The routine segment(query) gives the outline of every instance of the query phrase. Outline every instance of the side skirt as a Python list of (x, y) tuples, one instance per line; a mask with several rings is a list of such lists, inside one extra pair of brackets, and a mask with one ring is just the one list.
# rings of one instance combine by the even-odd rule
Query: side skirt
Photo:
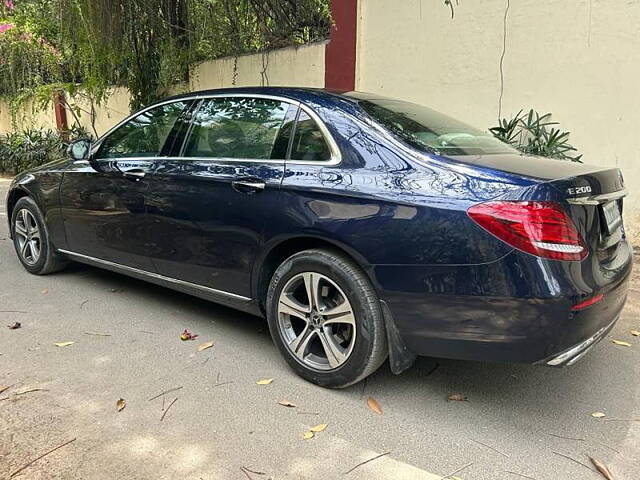
[(232, 293), (219, 290), (182, 280), (173, 278), (101, 259), (59, 248), (58, 252), (66, 256), (71, 260), (119, 273), (141, 280), (168, 288), (243, 311), (255, 315), (262, 316), (260, 311), (256, 303), (253, 299)]

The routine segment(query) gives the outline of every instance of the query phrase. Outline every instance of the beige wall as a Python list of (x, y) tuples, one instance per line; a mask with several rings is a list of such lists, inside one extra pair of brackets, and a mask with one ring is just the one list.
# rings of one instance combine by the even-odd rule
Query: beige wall
[(52, 106), (44, 110), (36, 108), (34, 102), (27, 102), (13, 117), (10, 105), (7, 101), (0, 99), (0, 133), (13, 130), (14, 123), (19, 129), (34, 128), (42, 128), (55, 129), (56, 124), (54, 111)]
[[(637, 130), (640, 120), (640, 2), (621, 2), (614, 0), (581, 0), (569, 2), (562, 0), (511, 0), (507, 20), (507, 35), (504, 62), (504, 81), (503, 116), (515, 114), (520, 109), (534, 108), (540, 112), (553, 112), (553, 119), (572, 132), (571, 141), (584, 155), (583, 162), (605, 166), (619, 166), (622, 170), (630, 193), (625, 206), (627, 229), (640, 241), (640, 167)], [(453, 20), (442, 2), (430, 0), (360, 0), (357, 78), (357, 89), (411, 100), (450, 114), (478, 127), (487, 128), (496, 124), (500, 91), (499, 62), (503, 47), (503, 21), (507, 0), (460, 1)]]
[[(238, 56), (237, 67), (236, 86), (264, 85), (279, 86), (297, 86), (324, 87), (324, 65), (325, 43), (317, 43), (304, 46), (281, 49), (262, 54)], [(173, 93), (179, 93), (184, 91), (228, 87), (233, 86), (235, 60), (231, 58), (224, 58), (202, 63), (192, 70), (190, 87), (176, 86)], [(95, 126), (99, 136), (129, 114), (129, 95), (127, 89), (114, 87), (106, 102), (96, 108)], [(20, 112), (17, 124), (19, 128), (30, 126), (55, 128), (55, 118), (52, 107), (43, 112), (33, 113), (29, 107)], [(0, 100), (0, 133), (13, 130), (9, 107), (7, 103)], [(92, 131), (90, 117), (87, 113), (81, 113), (80, 122), (88, 131)], [(85, 100), (77, 98), (77, 105), (85, 112), (90, 111), (90, 104)], [(75, 119), (69, 112), (68, 120), (71, 125)]]
[[(316, 43), (305, 46), (286, 48), (260, 54), (240, 56), (237, 60), (237, 69), (236, 86), (293, 86), (324, 87), (324, 65), (325, 43)], [(192, 70), (192, 90), (227, 87), (233, 86), (234, 58), (230, 57), (203, 63)]]

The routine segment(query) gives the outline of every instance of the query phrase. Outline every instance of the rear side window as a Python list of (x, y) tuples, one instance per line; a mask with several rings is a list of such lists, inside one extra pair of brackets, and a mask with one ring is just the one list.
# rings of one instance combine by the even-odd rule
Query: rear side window
[(193, 117), (191, 134), (186, 144), (184, 153), (184, 157), (202, 157), (248, 159), (270, 159), (280, 157), (283, 136), (279, 134), (285, 123), (290, 104), (276, 100), (257, 98), (237, 98), (220, 98), (205, 100)]
[(519, 153), (512, 147), (504, 143), (487, 133), (469, 126), (452, 118), (423, 106), (407, 102), (379, 97), (374, 97), (357, 102), (363, 109), (367, 113), (378, 123), (405, 142), (422, 151), (453, 155), (479, 155), (488, 154)]
[(331, 154), (325, 138), (317, 123), (306, 113), (302, 109), (300, 111), (293, 140), (290, 159), (294, 160), (313, 161), (327, 161), (331, 159)]
[(125, 123), (104, 139), (97, 154), (98, 158), (152, 157), (159, 155), (166, 140), (176, 121), (186, 106), (186, 102), (176, 102), (150, 109)]

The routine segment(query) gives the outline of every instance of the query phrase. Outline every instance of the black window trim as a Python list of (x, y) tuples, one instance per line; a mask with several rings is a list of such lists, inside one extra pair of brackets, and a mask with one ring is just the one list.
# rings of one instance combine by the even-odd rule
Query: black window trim
[[(329, 148), (331, 155), (330, 159), (318, 161), (281, 159), (277, 160), (265, 159), (247, 159), (215, 157), (154, 156), (132, 157), (126, 157), (126, 160), (149, 160), (158, 159), (192, 161), (218, 161), (244, 163), (291, 164), (334, 166), (340, 164), (342, 159), (340, 150), (334, 138), (320, 117), (308, 106), (300, 101), (275, 95), (243, 93), (222, 93), (216, 94), (194, 95), (165, 101), (154, 104), (134, 113), (127, 117), (107, 131), (97, 140), (92, 149), (92, 155), (97, 153), (102, 143), (109, 135), (128, 122), (152, 109), (169, 104), (182, 102), (186, 103), (185, 111), (190, 105), (190, 101), (199, 101), (198, 107), (206, 100), (214, 98), (257, 98), (274, 100), (298, 107), (298, 112), (296, 116), (296, 126), (300, 109), (306, 112), (317, 124)], [(182, 155), (185, 141), (191, 131), (192, 125), (191, 121), (187, 133), (183, 139), (183, 145), (180, 151)], [(118, 158), (106, 158), (95, 160), (99, 161), (114, 161)]]

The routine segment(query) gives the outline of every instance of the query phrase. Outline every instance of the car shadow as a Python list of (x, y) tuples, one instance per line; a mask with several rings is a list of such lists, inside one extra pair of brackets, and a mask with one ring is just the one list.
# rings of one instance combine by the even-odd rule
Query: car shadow
[[(521, 437), (523, 430), (528, 441), (555, 442), (558, 435), (606, 444), (614, 448), (623, 443), (631, 426), (640, 385), (640, 369), (634, 352), (619, 351), (606, 338), (574, 366), (562, 369), (529, 365), (489, 363), (420, 357), (410, 369), (400, 375), (393, 375), (387, 363), (365, 381), (342, 390), (334, 390), (329, 394), (338, 400), (360, 401), (372, 395), (381, 403), (385, 412), (401, 419), (429, 419), (436, 424), (464, 422), (467, 430), (480, 432), (489, 439), (499, 430), (502, 437), (492, 439), (499, 444), (510, 432)], [(243, 336), (249, 344), (271, 344), (266, 320), (184, 294), (166, 289), (140, 280), (85, 265), (74, 264), (58, 275), (80, 276), (105, 288), (125, 291), (163, 305), (168, 311), (177, 310), (189, 313), (203, 329), (214, 317), (216, 323)], [(607, 419), (594, 419), (590, 414), (596, 411), (606, 411)], [(449, 395), (460, 394), (467, 401), (448, 401)], [(487, 425), (500, 424), (502, 429), (487, 430)], [(621, 321), (615, 329), (625, 329)], [(629, 358), (635, 358), (634, 363), (626, 363)], [(607, 459), (606, 449), (601, 455)], [(273, 359), (278, 355), (274, 348)]]

